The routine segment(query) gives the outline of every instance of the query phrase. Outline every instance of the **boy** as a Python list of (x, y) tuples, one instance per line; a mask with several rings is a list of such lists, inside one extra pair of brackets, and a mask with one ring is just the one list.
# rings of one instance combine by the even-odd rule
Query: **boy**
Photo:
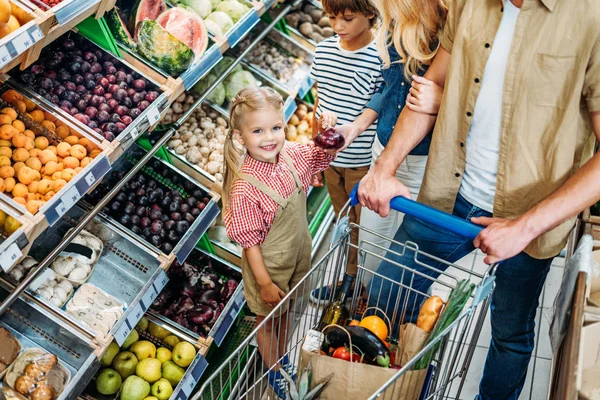
[[(381, 62), (378, 56), (372, 28), (378, 19), (378, 11), (368, 0), (322, 0), (322, 5), (337, 36), (326, 39), (317, 46), (310, 76), (317, 82), (317, 100), (315, 107), (313, 126), (313, 137), (326, 128), (353, 122), (366, 108), (368, 102), (377, 91), (382, 81), (380, 69)], [(351, 190), (369, 170), (372, 154), (371, 149), (377, 123), (373, 124), (338, 154), (337, 158), (324, 173), (328, 191), (336, 214), (338, 214), (348, 200)], [(351, 247), (349, 254), (346, 272), (355, 276), (357, 272), (357, 250)], [(311, 300), (318, 303), (327, 301), (331, 296), (328, 290), (315, 289), (311, 294)], [(354, 207), (350, 212), (350, 223), (360, 222), (360, 207)], [(353, 244), (357, 245), (358, 231), (353, 229), (351, 240)]]

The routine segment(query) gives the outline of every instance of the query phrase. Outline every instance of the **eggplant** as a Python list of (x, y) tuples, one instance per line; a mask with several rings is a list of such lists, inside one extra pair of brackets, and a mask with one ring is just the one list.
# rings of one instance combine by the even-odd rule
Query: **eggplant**
[[(390, 357), (389, 352), (383, 341), (372, 332), (364, 327), (358, 326), (345, 326), (352, 339), (352, 344), (357, 347), (368, 356), (372, 358), (379, 366), (387, 368), (390, 364)], [(342, 346), (350, 346), (349, 336), (342, 329), (335, 327), (330, 327), (326, 335), (326, 340), (325, 344), (331, 347), (336, 348)]]
[(343, 147), (345, 143), (344, 137), (340, 134), (336, 132), (334, 128), (328, 128), (314, 138), (314, 143), (318, 146), (324, 149), (339, 149)]

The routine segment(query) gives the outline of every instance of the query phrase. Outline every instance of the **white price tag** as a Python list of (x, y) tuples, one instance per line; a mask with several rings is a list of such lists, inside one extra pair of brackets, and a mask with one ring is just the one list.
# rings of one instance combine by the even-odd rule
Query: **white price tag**
[(127, 320), (132, 327), (136, 325), (144, 315), (144, 311), (141, 305), (139, 303), (134, 306), (134, 308), (127, 318)]
[(136, 140), (138, 138), (139, 134), (139, 132), (136, 126), (133, 126), (130, 132), (133, 140)]
[(66, 212), (68, 208), (67, 207), (64, 203), (63, 201), (59, 201), (56, 206), (55, 209), (57, 214), (59, 218), (63, 216)]
[(90, 187), (95, 183), (96, 179), (91, 171), (85, 178), (86, 181)]
[(131, 331), (126, 321), (124, 321), (115, 333), (114, 337), (116, 342), (120, 346), (124, 343)]
[(142, 301), (145, 307), (150, 308), (157, 296), (157, 294), (153, 286), (150, 286), (147, 291), (145, 295), (143, 296)]
[(197, 356), (189, 366), (187, 370), (187, 376), (183, 379), (182, 386), (182, 390), (188, 398), (191, 394), (197, 383), (197, 379), (194, 376), (194, 370), (198, 362), (199, 358)]
[(47, 268), (30, 284), (29, 289), (33, 291), (37, 291), (42, 284), (49, 280), (52, 275), (53, 275), (53, 271), (49, 268)]
[(166, 285), (168, 283), (169, 279), (163, 269), (160, 274), (155, 280), (153, 284), (157, 294), (161, 292)]
[(0, 49), (0, 66), (3, 66), (12, 60), (10, 59), (12, 59), (6, 46), (1, 46)]
[(44, 36), (40, 28), (36, 25), (30, 32), (34, 42), (36, 42), (42, 39)]
[(148, 110), (148, 115), (147, 113), (148, 119), (148, 120), (151, 126), (155, 123), (160, 119), (160, 114), (156, 106), (151, 106)]
[(76, 186), (72, 186), (67, 192), (65, 192), (63, 196), (61, 196), (63, 202), (67, 208), (71, 208), (81, 197), (78, 190)]
[(16, 262), (22, 255), (22, 253), (17, 244), (18, 243), (13, 243), (9, 246), (0, 255), (0, 265), (5, 272), (8, 272)]
[(25, 51), (33, 44), (33, 40), (29, 34), (28, 32), (23, 32), (23, 33), (14, 38), (12, 42), (18, 54), (22, 54)]

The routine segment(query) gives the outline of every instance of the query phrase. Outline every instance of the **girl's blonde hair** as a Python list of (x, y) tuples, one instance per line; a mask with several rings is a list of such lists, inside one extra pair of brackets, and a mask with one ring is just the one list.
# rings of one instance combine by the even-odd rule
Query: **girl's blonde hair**
[(234, 139), (234, 131), (241, 131), (244, 123), (244, 117), (249, 113), (271, 107), (281, 111), (283, 118), (283, 100), (280, 94), (271, 88), (267, 87), (257, 87), (255, 88), (245, 88), (239, 91), (231, 103), (229, 112), (230, 118), (230, 128), (223, 146), (224, 158), (223, 185), (222, 195), (224, 207), (228, 205), (230, 191), (233, 184), (239, 176), (239, 170), (241, 166), (241, 160), (245, 151), (242, 145), (238, 141)]
[(439, 38), (445, 23), (448, 10), (447, 0), (372, 0), (378, 9), (381, 17), (381, 25), (378, 31), (376, 41), (378, 52), (385, 65), (389, 67), (391, 63), (388, 48), (392, 43), (400, 56), (399, 62), (404, 63), (404, 73), (408, 80), (425, 66), (430, 64), (439, 47)]

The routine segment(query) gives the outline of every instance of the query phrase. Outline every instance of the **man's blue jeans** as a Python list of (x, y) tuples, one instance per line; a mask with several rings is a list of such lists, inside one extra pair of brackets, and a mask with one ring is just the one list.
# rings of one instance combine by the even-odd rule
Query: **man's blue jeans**
[[(492, 296), (491, 307), (491, 317), (492, 337), (479, 390), (478, 399), (492, 400), (518, 399), (526, 378), (527, 369), (534, 346), (534, 336), (535, 318), (538, 300), (553, 258), (543, 260), (535, 259), (523, 252), (501, 263), (496, 270), (496, 286)], [(474, 250), (472, 240), (460, 237), (446, 230), (428, 224), (406, 215), (403, 222), (395, 235), (394, 240), (401, 243), (412, 242), (416, 243), (419, 250), (449, 262), (455, 262)], [(423, 298), (423, 296), (405, 296), (405, 292), (398, 294), (398, 285), (392, 285), (385, 279), (375, 276), (369, 285), (370, 291), (369, 306), (378, 306), (391, 315), (390, 302), (400, 309), (407, 309), (405, 320), (415, 320)], [(416, 274), (412, 274), (388, 261), (382, 261), (377, 271), (381, 276), (393, 280), (422, 293), (426, 293), (433, 281)], [(391, 260), (436, 279), (440, 273), (419, 264), (417, 260), (425, 261), (426, 257), (415, 257), (415, 252), (405, 251), (403, 246), (392, 244), (386, 256), (386, 260)], [(491, 216), (490, 213), (471, 204), (458, 194), (453, 214), (466, 220), (480, 216)], [(425, 263), (437, 269), (445, 270), (446, 264), (435, 262), (429, 259)]]

